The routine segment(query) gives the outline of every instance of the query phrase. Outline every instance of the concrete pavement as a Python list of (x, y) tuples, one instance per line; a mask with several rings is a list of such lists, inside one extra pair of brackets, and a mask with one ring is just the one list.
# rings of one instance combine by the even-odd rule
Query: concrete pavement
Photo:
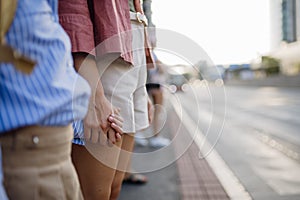
[[(199, 159), (199, 146), (193, 141), (183, 153), (181, 139), (173, 144), (173, 151), (169, 152), (159, 159), (149, 161), (154, 165), (161, 163), (165, 160), (175, 156), (173, 155), (181, 155), (179, 159), (174, 159), (174, 162), (158, 170), (154, 170), (148, 173), (143, 173), (148, 177), (149, 181), (146, 185), (133, 185), (123, 184), (122, 190), (119, 200), (132, 200), (136, 199), (151, 200), (201, 200), (199, 199), (208, 200), (227, 200), (229, 197), (217, 177), (215, 173), (205, 159)], [(179, 134), (179, 137), (184, 136), (188, 130), (180, 122), (178, 117), (173, 109), (169, 107), (167, 121), (160, 134), (171, 139), (175, 137), (174, 134)], [(157, 150), (149, 147), (142, 147), (136, 146), (134, 151), (140, 153), (154, 152)], [(141, 169), (145, 163), (137, 162), (133, 159), (133, 168), (137, 169)]]
[[(286, 88), (275, 88), (273, 81), (272, 87), (252, 87), (230, 86), (226, 88), (227, 104), (226, 123), (224, 127), (222, 137), (218, 139), (218, 143), (213, 149), (219, 151), (210, 153), (203, 159), (199, 159), (202, 153), (206, 155), (208, 151), (201, 147), (201, 130), (192, 135), (193, 141), (186, 150), (182, 146), (189, 132), (200, 129), (205, 133), (209, 129), (208, 141), (213, 144), (218, 136), (218, 124), (222, 124), (224, 106), (221, 92), (216, 91), (213, 95), (214, 102), (213, 106), (215, 110), (211, 111), (211, 97), (204, 88), (195, 86), (194, 91), (199, 98), (194, 100), (192, 91), (175, 93), (180, 105), (176, 115), (175, 109), (168, 109), (167, 122), (162, 132), (168, 137), (174, 139), (174, 135), (180, 138), (172, 147), (174, 155), (169, 154), (161, 156), (160, 159), (152, 159), (151, 162), (155, 164), (163, 162), (166, 158), (185, 152), (179, 159), (175, 159), (173, 163), (162, 169), (146, 173), (149, 178), (149, 183), (143, 186), (134, 186), (124, 185), (120, 199), (124, 200), (131, 199), (176, 199), (246, 199), (270, 199), (274, 200), (293, 199), (299, 199), (298, 185), (299, 175), (299, 129), (299, 93), (298, 88), (291, 84)], [(227, 178), (230, 170), (226, 172), (225, 168), (229, 168), (239, 183), (234, 185), (234, 178)], [(134, 166), (141, 169), (150, 163), (136, 162)], [(143, 148), (137, 147), (136, 151), (152, 152), (156, 150), (149, 148)], [(219, 157), (226, 162), (224, 167), (221, 161), (215, 162), (213, 157)], [(196, 109), (195, 104), (199, 105), (200, 111)], [(178, 113), (182, 115), (178, 122)], [(295, 78), (293, 84), (300, 80)], [(259, 83), (263, 85), (271, 85), (267, 83)], [(278, 82), (283, 82), (280, 77)], [(243, 197), (239, 196), (244, 191)]]
[[(212, 144), (216, 144), (214, 148), (222, 158), (253, 199), (262, 200), (285, 200), (300, 199), (300, 192), (299, 188), (300, 184), (299, 146), (300, 142), (299, 131), (299, 93), (299, 88), (254, 87), (230, 86), (226, 86), (226, 113), (224, 110), (223, 88), (219, 88), (216, 92), (213, 87), (210, 94), (207, 92), (207, 88), (195, 85), (192, 90), (176, 94), (179, 103), (181, 101), (182, 108), (192, 120), (207, 136), (208, 141)], [(225, 118), (226, 122), (223, 127), (220, 126)], [(190, 106), (199, 104), (199, 111), (197, 111), (196, 106)], [(192, 93), (197, 94), (196, 99)], [(222, 129), (221, 136), (218, 132)], [(183, 116), (184, 121), (188, 118)], [(207, 158), (211, 158), (211, 153)]]

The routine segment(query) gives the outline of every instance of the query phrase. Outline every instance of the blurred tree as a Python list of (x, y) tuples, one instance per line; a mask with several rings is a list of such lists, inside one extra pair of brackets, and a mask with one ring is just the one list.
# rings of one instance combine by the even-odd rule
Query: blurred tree
[(262, 56), (262, 67), (265, 71), (267, 76), (272, 75), (279, 74), (280, 72), (280, 64), (281, 64), (280, 60), (269, 56)]

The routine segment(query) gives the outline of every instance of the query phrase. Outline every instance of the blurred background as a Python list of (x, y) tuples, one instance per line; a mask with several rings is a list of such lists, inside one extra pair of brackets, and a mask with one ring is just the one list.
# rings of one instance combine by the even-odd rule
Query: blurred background
[[(300, 0), (188, 0), (182, 1), (170, 0), (152, 1), (153, 20), (157, 28), (171, 29), (192, 39), (205, 50), (215, 66), (210, 66), (211, 62), (199, 59), (199, 63), (194, 63), (193, 70), (182, 60), (176, 57), (157, 52), (159, 58), (162, 62), (172, 66), (169, 75), (168, 83), (177, 86), (177, 90), (184, 89), (184, 83), (190, 83), (198, 95), (200, 107), (200, 113), (193, 112), (193, 107), (191, 91), (187, 91), (183, 94), (177, 94), (181, 99), (183, 107), (191, 114), (193, 119), (199, 119), (202, 130), (205, 134), (209, 125), (205, 122), (208, 114), (212, 114), (211, 108), (215, 107), (214, 116), (223, 115), (223, 103), (216, 100), (213, 106), (207, 92), (207, 86), (199, 81), (204, 79), (213, 82), (220, 78), (225, 82), (227, 101), (227, 109), (226, 124), (217, 149), (223, 158), (250, 190), (253, 189), (253, 194), (265, 195), (262, 193), (278, 195), (300, 193), (300, 167), (299, 163), (300, 143), (300, 38)], [(210, 131), (207, 139), (215, 140), (214, 131)], [(212, 98), (221, 100), (217, 93)], [(254, 141), (258, 143), (254, 145)]]
[[(298, 0), (245, 0), (241, 1), (235, 0), (212, 0), (208, 1), (204, 0), (185, 0), (184, 3), (180, 1), (163, 0), (165, 1), (152, 1), (153, 20), (157, 28), (168, 29), (182, 34), (193, 40), (204, 49), (215, 64), (222, 67), (230, 72), (229, 79), (246, 79), (263, 77), (276, 74), (290, 75), (294, 75), (298, 74), (300, 70), (299, 63), (299, 55), (300, 49), (299, 45), (300, 29), (299, 25), (300, 17), (299, 11), (300, 7)], [(171, 64), (180, 64), (179, 60), (170, 59), (166, 56), (161, 55), (160, 58), (164, 63)], [(243, 71), (248, 70), (253, 71), (253, 77), (247, 76), (246, 77), (235, 71)]]
[[(195, 172), (204, 170), (194, 164), (194, 160), (200, 160), (195, 152), (189, 161), (179, 162), (177, 166), (179, 173), (175, 188), (179, 187), (180, 198), (175, 195), (168, 196), (166, 190), (157, 199), (262, 199), (283, 200), (300, 199), (300, 21), (300, 0), (161, 0), (152, 0), (152, 19), (157, 29), (167, 29), (188, 37), (201, 47), (207, 53), (206, 57), (199, 54), (199, 59), (190, 63), (180, 56), (155, 49), (156, 55), (164, 69), (165, 83), (164, 105), (172, 104), (175, 110), (180, 108), (182, 115), (178, 120), (187, 127), (183, 132), (195, 132), (203, 136), (197, 144), (198, 149), (193, 151), (200, 151), (226, 192), (228, 197), (223, 196), (215, 186), (216, 182), (208, 182), (213, 179), (205, 179), (206, 175), (199, 175), (197, 180), (188, 175), (189, 168), (180, 166), (193, 164)], [(178, 122), (168, 114), (168, 120), (173, 120), (167, 129), (173, 131), (172, 127)], [(218, 158), (224, 165), (219, 164), (212, 158), (216, 152)], [(159, 47), (161, 42), (158, 35), (157, 46)], [(177, 99), (178, 104), (171, 101), (173, 97)], [(211, 148), (204, 148), (203, 142)], [(153, 190), (151, 196), (159, 191)], [(231, 178), (223, 173), (232, 174)], [(151, 181), (149, 181), (150, 188), (151, 192)], [(182, 176), (190, 178), (179, 178)]]

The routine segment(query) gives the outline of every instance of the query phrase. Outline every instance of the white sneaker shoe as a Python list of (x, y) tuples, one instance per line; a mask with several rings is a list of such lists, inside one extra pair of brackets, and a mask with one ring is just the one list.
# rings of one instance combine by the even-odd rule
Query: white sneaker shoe
[(135, 144), (138, 146), (144, 147), (148, 146), (148, 143), (147, 139), (135, 137)]
[(155, 148), (161, 148), (166, 146), (170, 144), (170, 140), (168, 138), (158, 137), (153, 137), (149, 139), (149, 146)]

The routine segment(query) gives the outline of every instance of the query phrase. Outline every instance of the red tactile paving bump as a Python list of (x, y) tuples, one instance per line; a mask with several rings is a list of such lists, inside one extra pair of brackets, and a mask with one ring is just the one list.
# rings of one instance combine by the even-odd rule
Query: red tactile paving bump
[[(199, 149), (195, 143), (192, 143), (186, 152), (177, 161), (177, 165), (179, 178), (179, 182), (181, 193), (182, 200), (229, 200), (228, 196), (224, 190), (218, 179), (214, 173), (205, 159), (199, 159)], [(175, 152), (176, 150), (176, 146), (181, 145), (175, 143)], [(184, 131), (182, 127), (180, 131)], [(172, 120), (172, 125), (175, 122)]]

